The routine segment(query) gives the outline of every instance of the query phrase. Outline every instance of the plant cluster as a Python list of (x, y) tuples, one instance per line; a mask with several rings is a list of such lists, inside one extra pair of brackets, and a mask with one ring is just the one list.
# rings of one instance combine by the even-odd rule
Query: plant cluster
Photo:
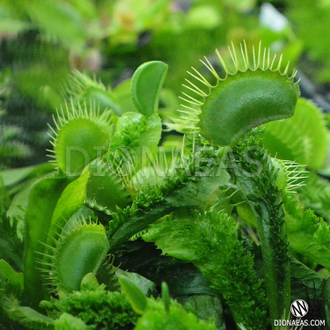
[[(6, 48), (0, 65), (10, 64), (11, 68), (1, 72), (0, 86), (1, 118), (6, 123), (0, 126), (0, 182), (0, 329), (96, 330), (100, 329), (129, 330), (216, 329), (227, 330), (304, 329), (311, 320), (320, 320), (327, 330), (330, 323), (330, 249), (329, 122), (329, 118), (311, 101), (301, 97), (297, 70), (290, 69), (289, 60), (297, 61), (302, 51), (302, 40), (308, 53), (326, 69), (329, 65), (322, 50), (309, 37), (304, 25), (297, 25), (298, 37), (288, 25), (280, 31), (255, 26), (254, 1), (139, 1), (20, 0), (16, 2), (5, 1), (0, 6), (0, 35)], [(321, 12), (324, 20), (329, 7), (326, 0), (317, 2), (313, 12), (309, 0), (304, 0), (300, 9), (296, 0), (285, 7), (290, 19), (300, 15), (303, 19)], [(214, 45), (213, 40), (234, 40), (228, 48), (220, 48), (189, 70), (184, 81), (185, 68), (203, 53), (209, 54)], [(291, 302), (302, 298), (309, 306), (308, 314), (296, 319), (290, 311)], [(31, 120), (19, 126), (13, 119), (10, 109), (19, 109), (17, 116), (28, 108)], [(175, 93), (183, 79), (182, 105), (178, 105)], [(327, 78), (326, 70), (313, 76), (321, 81)], [(12, 168), (16, 160), (26, 167)], [(273, 54), (275, 47), (283, 51), (283, 55)], [(98, 73), (91, 77), (85, 70)], [(116, 88), (103, 84), (111, 81)]]
[[(239, 53), (233, 45), (228, 48), (233, 62), (228, 64), (217, 50), (217, 56), (226, 73), (222, 77), (206, 57), (202, 62), (211, 74), (208, 78), (194, 68), (182, 97), (184, 102), (178, 115), (166, 118), (166, 129), (184, 133), (179, 149), (161, 142), (163, 127), (158, 112), (159, 97), (167, 72), (167, 65), (159, 61), (146, 62), (137, 69), (131, 81), (131, 95), (135, 112), (119, 107), (109, 108), (107, 102), (113, 102), (114, 96), (103, 84), (77, 71), (73, 73), (68, 90), (72, 96), (57, 113), (51, 128), (51, 167), (20, 172), (11, 183), (21, 188), (11, 203), (4, 186), (1, 210), (1, 279), (2, 323), (36, 329), (228, 329), (232, 323), (239, 329), (265, 329), (269, 326), (275, 328), (274, 320), (289, 319), (291, 301), (300, 298), (305, 287), (308, 301), (311, 294), (318, 309), (316, 318), (328, 319), (329, 229), (327, 222), (327, 205), (322, 196), (330, 188), (314, 171), (323, 165), (327, 153), (325, 140), (328, 133), (324, 120), (317, 107), (300, 96), (295, 74), (288, 75), (288, 66), (281, 71), (282, 58), (270, 57), (270, 49), (259, 47), (249, 49), (244, 42)], [(302, 140), (299, 151), (283, 132), (290, 129)], [(94, 95), (103, 95), (103, 103), (96, 98), (87, 101), (92, 90)], [(300, 155), (303, 165), (292, 160)]]

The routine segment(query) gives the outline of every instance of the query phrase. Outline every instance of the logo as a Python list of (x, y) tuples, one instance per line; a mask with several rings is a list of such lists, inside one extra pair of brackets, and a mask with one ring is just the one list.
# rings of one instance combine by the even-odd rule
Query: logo
[(308, 305), (304, 300), (298, 299), (293, 302), (292, 303), (290, 307), (291, 314), (298, 318), (303, 317), (308, 313)]

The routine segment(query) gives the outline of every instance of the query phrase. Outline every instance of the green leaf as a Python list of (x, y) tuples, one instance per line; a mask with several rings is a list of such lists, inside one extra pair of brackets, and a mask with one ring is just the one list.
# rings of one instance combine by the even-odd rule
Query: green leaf
[(86, 196), (86, 188), (87, 182), (89, 178), (89, 171), (84, 171), (79, 178), (72, 182), (65, 188), (57, 202), (52, 216), (51, 221), (49, 228), (49, 236), (47, 240), (47, 244), (53, 244), (52, 240), (61, 229), (69, 218), (82, 207)]
[(147, 305), (147, 299), (141, 289), (132, 281), (125, 276), (122, 276), (118, 278), (123, 292), (126, 296), (130, 303), (134, 311), (139, 314), (142, 314), (145, 309)]
[(155, 112), (158, 108), (159, 95), (164, 82), (168, 67), (168, 65), (160, 61), (152, 61), (142, 64), (135, 72), (132, 79), (132, 93), (133, 101), (137, 109), (140, 113), (149, 117)]
[(166, 282), (162, 282), (161, 286), (162, 288), (162, 298), (165, 309), (168, 312), (170, 308), (170, 299), (169, 290), (167, 285)]
[(58, 199), (69, 181), (65, 178), (46, 177), (35, 183), (30, 193), (28, 206), (26, 214), (26, 226), (24, 254), (24, 284), (26, 297), (32, 306), (38, 306), (39, 302), (44, 298), (44, 289), (41, 284), (41, 275), (37, 261), (37, 252), (42, 253), (44, 249), (43, 243), (47, 241), (47, 236), (53, 213)]
[(291, 277), (292, 295), (292, 302), (296, 299), (303, 299), (307, 302), (311, 296), (313, 300), (316, 298), (320, 298), (325, 285), (325, 280), (329, 277), (316, 272), (309, 268), (304, 264), (300, 262), (297, 259), (293, 258), (291, 260), (291, 271), (292, 279)]

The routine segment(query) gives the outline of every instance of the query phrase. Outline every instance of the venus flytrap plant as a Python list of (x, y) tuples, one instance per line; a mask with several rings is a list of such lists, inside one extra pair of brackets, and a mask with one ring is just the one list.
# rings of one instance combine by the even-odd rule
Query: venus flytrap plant
[(79, 102), (77, 106), (71, 100), (71, 104), (65, 104), (65, 111), (61, 107), (61, 113), (57, 112), (57, 117), (54, 121), (56, 130), (50, 127), (53, 133), (51, 142), (55, 150), (49, 150), (56, 165), (62, 172), (69, 176), (75, 176), (79, 175), (86, 165), (94, 159), (101, 156), (108, 148), (112, 132), (112, 127), (109, 119), (110, 115), (110, 111), (106, 111), (100, 114), (95, 104), (85, 104), (82, 106)]
[[(108, 247), (103, 245), (103, 257), (98, 248), (97, 242), (102, 235), (94, 233), (91, 226), (84, 226), (63, 236), (57, 236), (63, 229), (67, 220), (83, 207), (84, 202), (98, 202), (104, 207), (110, 208), (119, 206), (124, 207), (128, 200), (120, 185), (120, 178), (104, 170), (105, 165), (98, 160), (96, 166), (92, 165), (83, 172), (81, 176), (70, 184), (71, 178), (51, 176), (36, 183), (34, 188), (30, 194), (30, 203), (26, 214), (27, 218), (25, 244), (24, 278), (25, 288), (32, 306), (37, 306), (40, 299), (47, 297), (47, 289), (40, 286), (41, 270), (47, 274), (57, 272), (56, 285), (68, 290), (76, 288), (80, 280), (78, 276), (75, 286), (67, 279), (63, 278), (63, 261), (70, 263), (66, 250), (79, 243), (80, 236), (83, 240), (90, 239), (91, 244), (86, 247), (93, 255), (92, 260), (98, 264), (92, 269), (96, 271), (104, 257)], [(100, 115), (94, 104), (87, 105), (71, 101), (54, 119), (56, 130), (53, 129), (52, 143), (55, 149), (50, 151), (59, 171), (68, 176), (75, 176), (80, 174), (88, 163), (102, 155), (103, 150), (107, 150), (112, 133), (112, 127), (110, 123), (110, 111), (105, 111)], [(78, 267), (74, 267), (76, 271), (81, 270), (80, 279), (90, 267), (90, 260), (76, 258), (82, 262)], [(50, 194), (48, 201), (37, 209), (33, 208), (44, 195)], [(108, 190), (108, 195), (99, 192), (101, 182)], [(37, 265), (39, 256), (44, 254), (44, 259), (41, 263), (41, 268)], [(68, 148), (78, 153), (73, 157), (68, 154)], [(75, 200), (72, 204), (72, 194), (76, 194)], [(101, 172), (102, 179), (98, 181), (98, 176)], [(61, 250), (62, 254), (56, 254), (55, 251)], [(153, 96), (157, 99), (158, 91)], [(60, 239), (66, 243), (59, 244)], [(73, 270), (74, 276), (78, 274)], [(88, 255), (87, 250), (83, 254)]]
[[(300, 278), (290, 253), (318, 263), (328, 269), (329, 239), (329, 226), (310, 211), (300, 212), (299, 195), (307, 171), (304, 166), (291, 160), (279, 159), (263, 146), (259, 138), (272, 136), (271, 125), (276, 126), (283, 150), (294, 150), (294, 144), (286, 144), (279, 126), (292, 127), (284, 119), (293, 115), (299, 94), (298, 84), (294, 80), (296, 71), (289, 75), (289, 64), (282, 70), (282, 58), (271, 57), (269, 49), (259, 47), (250, 51), (244, 42), (239, 55), (233, 45), (229, 49), (233, 65), (227, 64), (217, 50), (216, 54), (223, 69), (223, 77), (206, 57), (202, 62), (211, 75), (211, 79), (193, 68), (182, 99), (181, 118), (168, 123), (168, 127), (185, 133), (180, 154), (169, 157), (156, 149), (162, 141), (162, 124), (158, 112), (159, 97), (167, 70), (167, 64), (157, 61), (147, 62), (137, 69), (131, 81), (131, 96), (135, 107), (134, 111), (126, 111), (103, 84), (78, 72), (73, 73), (68, 93), (73, 99), (56, 116), (52, 139), (54, 148), (51, 152), (58, 172), (42, 178), (33, 185), (29, 197), (26, 219), (24, 274), (15, 276), (25, 283), (20, 295), (27, 296), (25, 303), (32, 307), (43, 309), (49, 312), (48, 317), (33, 313), (31, 318), (51, 329), (80, 328), (153, 330), (158, 329), (215, 329), (215, 324), (202, 322), (170, 297), (191, 294), (199, 303), (201, 295), (222, 297), (230, 322), (219, 320), (217, 328), (228, 329), (233, 321), (238, 329), (263, 330), (275, 319), (288, 318), (291, 295), (291, 281), (290, 266), (294, 271), (294, 276)], [(305, 132), (308, 137), (298, 141), (307, 141), (300, 150), (313, 169), (321, 166), (323, 154), (312, 160), (314, 152), (307, 144), (324, 151), (324, 143), (318, 146), (318, 138), (313, 138), (313, 129), (321, 128), (318, 136), (322, 140), (324, 126), (321, 118), (315, 117), (313, 128)], [(154, 289), (157, 284), (162, 287), (161, 299), (150, 298), (142, 292), (142, 278), (134, 282), (123, 276), (120, 264), (126, 257), (126, 270), (134, 272), (134, 265), (139, 264), (141, 274), (154, 281), (152, 295), (158, 295)], [(303, 114), (315, 112), (309, 104), (298, 101), (301, 113), (289, 120), (305, 123)], [(108, 253), (115, 254), (116, 271), (100, 270)], [(16, 274), (9, 264), (0, 263), (0, 281), (7, 274)], [(313, 270), (305, 270), (304, 280), (318, 278), (318, 292), (321, 280)], [(196, 313), (206, 318), (208, 306), (197, 304)], [(164, 284), (163, 272), (181, 275)], [(105, 291), (106, 283), (113, 280), (120, 283), (121, 293), (116, 285)], [(101, 113), (90, 99), (101, 102)], [(173, 286), (183, 289), (171, 294)], [(191, 278), (204, 279), (193, 284)], [(250, 133), (252, 128), (266, 124)], [(168, 165), (159, 164), (167, 159)], [(150, 157), (146, 163), (142, 157)], [(96, 278), (104, 282), (100, 286)]]
[(50, 247), (51, 255), (49, 255), (50, 263), (41, 262), (41, 266), (45, 274), (45, 276), (52, 286), (56, 287), (57, 291), (71, 292), (79, 290), (81, 281), (86, 274), (91, 272), (96, 273), (101, 264), (105, 258), (109, 248), (109, 244), (106, 235), (105, 228), (100, 224), (87, 223), (83, 217), (79, 220), (75, 220), (65, 226), (57, 239), (54, 247)]
[(187, 72), (194, 78), (193, 82), (186, 79), (188, 92), (183, 94), (181, 98), (184, 102), (180, 111), (182, 115), (179, 121), (173, 125), (169, 124), (170, 128), (179, 129), (185, 132), (194, 132), (199, 133), (208, 140), (210, 144), (223, 146), (235, 144), (243, 135), (253, 128), (267, 122), (286, 118), (293, 115), (296, 102), (300, 95), (298, 85), (294, 81), (296, 70), (288, 77), (289, 62), (283, 72), (281, 72), (282, 56), (280, 57), (276, 67), (276, 55), (271, 58), (269, 48), (262, 49), (260, 41), (257, 54), (253, 46), (252, 51), (252, 64), (248, 51), (245, 41), (241, 47), (241, 54), (243, 65), (239, 62), (234, 45), (228, 48), (235, 68), (231, 73), (218, 50), (216, 54), (225, 72), (225, 76), (221, 77), (205, 56), (205, 61), (201, 61), (216, 80), (216, 84), (212, 85), (200, 72), (193, 68), (194, 73)]
[[(287, 76), (289, 65), (281, 72), (281, 56), (275, 69), (275, 56), (271, 59), (269, 50), (265, 48), (262, 52), (260, 43), (257, 56), (253, 47), (253, 64), (250, 63), (246, 44), (240, 46), (244, 69), (240, 68), (234, 45), (229, 49), (235, 68), (233, 74), (229, 71), (219, 52), (216, 52), (225, 72), (225, 77), (221, 78), (207, 59), (203, 63), (216, 79), (217, 83), (213, 85), (201, 74), (193, 68), (196, 73), (190, 75), (207, 88), (207, 92), (188, 80), (187, 88), (199, 99), (184, 93), (184, 101), (189, 105), (183, 105), (181, 121), (172, 127), (179, 127), (185, 131), (197, 132), (207, 139), (209, 143), (223, 146), (236, 144), (238, 140), (252, 128), (270, 121), (287, 118), (293, 115), (295, 106), (300, 93), (297, 85), (294, 81), (295, 70), (291, 76)], [(273, 319), (280, 319), (289, 315), (290, 292), (290, 277), (288, 259), (288, 244), (284, 231), (284, 213), (281, 207), (281, 193), (275, 183), (278, 171), (271, 165), (264, 150), (252, 151), (262, 166), (261, 173), (252, 173), (255, 168), (255, 164), (243, 157), (244, 147), (256, 147), (256, 141), (252, 140), (238, 150), (234, 151), (238, 157), (234, 161), (236, 165), (235, 171), (229, 168), (232, 179), (247, 200), (256, 216), (263, 254), (267, 293), (270, 304), (270, 312)]]
[[(75, 241), (71, 244), (85, 244), (90, 238), (90, 244), (83, 253), (87, 256), (89, 250), (93, 255), (94, 262), (98, 262), (93, 269), (96, 271), (104, 259), (109, 246), (107, 246), (107, 239), (102, 241), (102, 234), (104, 230), (102, 225), (87, 224), (84, 218), (94, 214), (85, 204), (90, 205), (91, 203), (96, 210), (100, 206), (102, 211), (107, 210), (114, 210), (119, 206), (123, 207), (127, 205), (130, 200), (119, 178), (111, 172), (104, 162), (98, 159), (91, 162), (82, 173), (78, 179), (67, 185), (57, 202), (49, 227), (48, 235), (41, 264), (42, 271), (47, 279), (58, 267), (54, 261), (59, 260), (61, 266), (63, 259), (58, 259), (57, 253), (63, 245), (61, 237), (68, 238), (73, 237)], [(75, 288), (79, 287), (81, 277), (86, 274), (86, 269), (91, 266), (92, 261), (88, 259), (76, 258), (82, 262), (79, 267), (71, 260), (69, 264), (74, 265), (75, 271), (72, 270), (76, 278), (80, 268), (82, 274), (75, 284)], [(55, 281), (57, 286), (70, 287), (66, 282), (54, 280), (51, 284)], [(67, 272), (68, 266), (63, 266), (64, 274)], [(79, 243), (80, 236), (83, 241), (85, 243)], [(94, 229), (100, 233), (94, 233)], [(73, 194), (75, 198), (70, 198)], [(72, 232), (72, 236), (68, 235)], [(103, 253), (101, 253), (103, 247)]]

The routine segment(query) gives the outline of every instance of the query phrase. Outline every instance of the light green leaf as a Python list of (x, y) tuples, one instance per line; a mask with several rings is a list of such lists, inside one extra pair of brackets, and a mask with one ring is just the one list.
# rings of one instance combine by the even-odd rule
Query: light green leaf
[(48, 232), (54, 210), (58, 199), (69, 181), (65, 178), (46, 177), (35, 183), (30, 193), (26, 216), (26, 234), (24, 252), (25, 256), (24, 263), (24, 283), (26, 296), (32, 306), (38, 306), (39, 302), (44, 298), (44, 289), (41, 283), (41, 275), (36, 258), (37, 252), (43, 253), (45, 247), (41, 244), (46, 242)]
[(69, 184), (64, 190), (57, 202), (54, 210), (49, 228), (49, 236), (47, 240), (47, 244), (52, 244), (52, 237), (56, 236), (56, 233), (58, 233), (69, 218), (82, 207), (86, 196), (86, 188), (87, 182), (89, 178), (89, 172), (85, 171), (79, 178)]
[(157, 300), (150, 298), (146, 309), (143, 314), (139, 319), (134, 330), (203, 330), (215, 330), (217, 329), (212, 320), (204, 321), (198, 318), (192, 313), (185, 310), (183, 306), (179, 304), (176, 300), (170, 300), (171, 305), (170, 309), (166, 310), (161, 300)]
[(133, 101), (137, 109), (140, 113), (149, 117), (158, 109), (159, 94), (164, 82), (168, 67), (168, 65), (160, 61), (150, 61), (152, 62), (147, 62), (141, 65), (135, 72), (132, 79), (132, 93)]
[(142, 314), (145, 309), (147, 305), (147, 299), (141, 289), (132, 281), (125, 276), (120, 276), (119, 279), (122, 291), (125, 294), (133, 309), (136, 313)]

